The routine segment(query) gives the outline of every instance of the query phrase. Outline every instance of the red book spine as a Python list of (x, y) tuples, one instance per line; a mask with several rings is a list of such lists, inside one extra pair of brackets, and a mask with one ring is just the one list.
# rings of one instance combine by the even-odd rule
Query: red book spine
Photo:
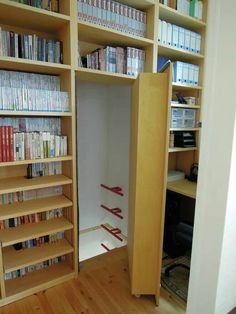
[(0, 162), (2, 162), (2, 128), (0, 125)]
[(6, 129), (3, 125), (2, 130), (2, 161), (5, 162), (7, 161), (6, 154)]
[(9, 143), (9, 139), (8, 126), (3, 127), (5, 128), (5, 134), (6, 138), (5, 136), (6, 154), (6, 160), (7, 162), (10, 161), (10, 154)]
[(11, 126), (8, 127), (9, 144), (9, 156), (10, 160), (9, 158), (10, 161), (14, 161), (14, 142), (13, 131), (13, 127)]

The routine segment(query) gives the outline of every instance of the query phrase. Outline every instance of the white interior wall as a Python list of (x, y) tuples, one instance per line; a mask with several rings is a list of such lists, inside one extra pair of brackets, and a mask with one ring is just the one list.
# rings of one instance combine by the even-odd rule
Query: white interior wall
[[(77, 90), (77, 118), (78, 140), (78, 178), (79, 212), (79, 228), (82, 230), (99, 225), (103, 223), (108, 223), (121, 229), (123, 234), (127, 235), (128, 203), (128, 186), (129, 164), (129, 139), (130, 117), (130, 88), (125, 86), (117, 86), (87, 83), (83, 83), (79, 82)], [(101, 203), (110, 208), (120, 207), (123, 212), (124, 219), (122, 220), (100, 208)], [(124, 197), (114, 194), (99, 187), (101, 183), (111, 186), (121, 186), (124, 192)]]
[(235, 17), (236, 7), (235, 0), (224, 1), (220, 0), (209, 0), (209, 9), (207, 37), (206, 65), (203, 101), (203, 122), (199, 174), (195, 215), (193, 246), (191, 262), (191, 269), (188, 300), (187, 313), (192, 314), (227, 314), (236, 303), (236, 279), (235, 262), (236, 258), (235, 241), (236, 228), (235, 219), (235, 188), (235, 160), (236, 156), (232, 153), (236, 106), (234, 94), (236, 83), (236, 60), (235, 56), (236, 46), (236, 21)]
[(107, 145), (108, 137), (107, 128), (108, 124), (107, 95), (107, 86), (80, 82), (77, 85), (77, 114), (78, 166), (78, 185), (79, 209), (79, 229), (82, 230), (99, 225), (99, 221), (103, 221), (105, 214), (99, 207), (101, 202), (101, 191), (100, 184), (106, 180), (107, 162), (108, 164)]

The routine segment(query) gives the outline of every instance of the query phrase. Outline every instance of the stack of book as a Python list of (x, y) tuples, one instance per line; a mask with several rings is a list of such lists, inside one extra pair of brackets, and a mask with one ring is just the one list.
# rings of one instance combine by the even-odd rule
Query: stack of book
[(0, 26), (0, 56), (14, 57), (40, 61), (56, 63), (63, 63), (62, 48), (62, 42), (60, 41), (47, 39), (43, 38), (39, 38), (36, 34), (31, 35), (14, 33), (16, 32), (2, 30)]
[(51, 11), (55, 12), (59, 12), (59, 0), (10, 0), (19, 3), (26, 4), (35, 7)]
[(0, 70), (0, 110), (29, 111), (42, 111), (65, 112), (69, 111), (69, 99), (68, 92), (60, 92), (60, 78), (57, 76), (28, 73), (11, 71)]
[(140, 73), (144, 71), (145, 56), (145, 52), (143, 50), (130, 47), (125, 48), (117, 47), (108, 47), (110, 46), (104, 48), (98, 49), (90, 54), (87, 55), (86, 58), (82, 58), (82, 66), (92, 69), (100, 70), (115, 73), (125, 74), (137, 77), (136, 76)]
[(78, 18), (83, 21), (87, 21), (92, 23), (97, 24), (123, 32), (129, 33), (141, 37), (145, 37), (146, 32), (147, 16), (145, 12), (136, 9), (116, 1), (106, 0), (98, 0), (94, 1), (90, 0), (77, 0), (78, 14)]
[(194, 53), (200, 53), (201, 49), (201, 35), (198, 33), (189, 30), (170, 23), (168, 23), (159, 19), (158, 28), (158, 40), (160, 43), (174, 47), (183, 49)]
[(42, 163), (34, 164), (27, 166), (31, 168), (30, 173), (31, 171), (31, 177), (48, 176), (53, 175), (57, 175), (62, 174), (62, 163), (60, 162), (52, 162), (48, 163)]

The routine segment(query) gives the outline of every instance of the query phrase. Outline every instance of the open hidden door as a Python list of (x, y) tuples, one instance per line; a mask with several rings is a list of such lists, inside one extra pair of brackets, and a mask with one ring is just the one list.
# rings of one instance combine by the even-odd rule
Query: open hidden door
[(129, 266), (131, 285), (131, 293), (135, 295), (149, 294), (156, 296), (157, 305), (159, 303), (160, 287), (160, 277), (162, 258), (162, 253), (163, 231), (165, 207), (166, 185), (168, 157), (169, 133), (169, 118), (172, 75), (171, 65), (168, 65), (163, 73), (150, 74), (146, 73), (140, 74), (132, 88), (131, 131), (130, 156), (129, 193), (129, 213), (128, 244)]

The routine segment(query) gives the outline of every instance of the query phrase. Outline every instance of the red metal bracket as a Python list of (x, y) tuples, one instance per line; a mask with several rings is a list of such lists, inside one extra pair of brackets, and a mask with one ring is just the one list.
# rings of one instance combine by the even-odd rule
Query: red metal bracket
[(105, 189), (106, 189), (112, 192), (121, 196), (124, 196), (124, 192), (123, 194), (122, 189), (121, 187), (109, 187), (103, 184), (100, 185), (100, 186)]
[(119, 214), (122, 213), (122, 210), (118, 208), (115, 208), (111, 209), (105, 206), (106, 205), (101, 205), (101, 207), (109, 212), (114, 215), (121, 219), (123, 219), (123, 216)]
[(112, 250), (108, 248), (105, 244), (101, 243), (101, 245), (105, 250), (109, 252), (110, 251)]
[(121, 230), (118, 228), (109, 229), (109, 228), (102, 224), (101, 227), (103, 228), (112, 235), (118, 239), (118, 240), (123, 241), (123, 239), (118, 235), (121, 234)]

